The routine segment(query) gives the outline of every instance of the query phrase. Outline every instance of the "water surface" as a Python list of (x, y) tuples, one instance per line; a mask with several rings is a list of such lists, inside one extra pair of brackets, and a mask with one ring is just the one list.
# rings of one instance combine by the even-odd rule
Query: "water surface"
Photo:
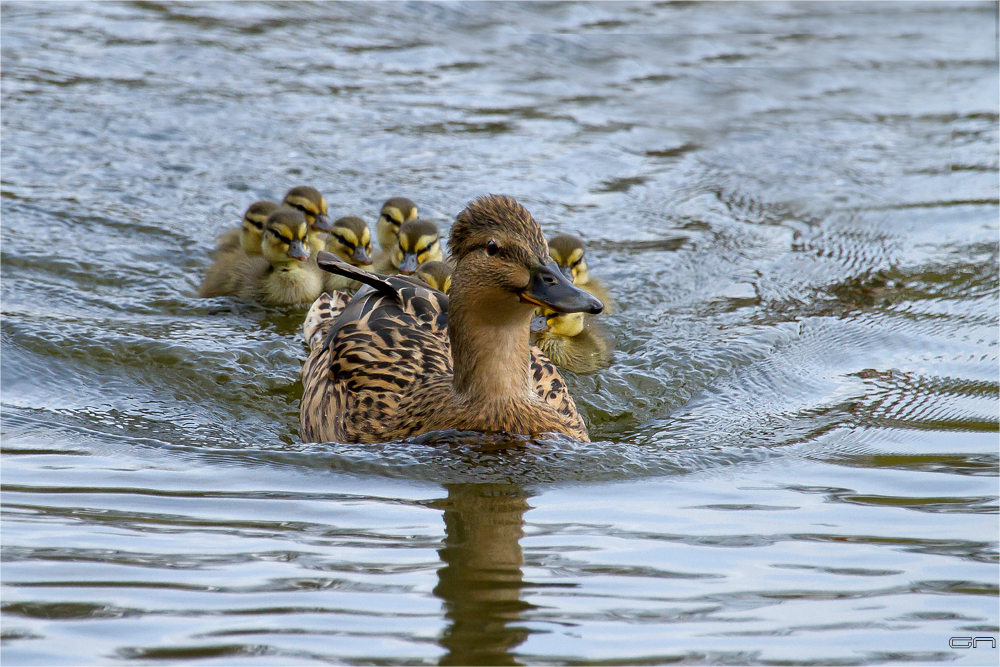
[[(597, 3), (164, 4), (142, 3), (2, 4), (2, 429), (3, 445), (2, 658), (5, 664), (658, 664), (997, 664), (995, 648), (952, 649), (950, 637), (998, 637), (998, 72), (995, 3)], [(371, 223), (387, 196), (410, 196), (442, 229), (476, 195), (506, 192), (525, 204), (548, 233), (570, 232), (586, 239), (591, 273), (608, 285), (620, 308), (603, 321), (617, 339), (614, 365), (591, 376), (566, 376), (595, 442), (540, 440), (506, 452), (459, 443), (302, 444), (297, 431), (302, 308), (265, 309), (243, 301), (194, 297), (214, 241), (250, 204), (301, 183), (324, 191), (334, 216), (360, 214)]]

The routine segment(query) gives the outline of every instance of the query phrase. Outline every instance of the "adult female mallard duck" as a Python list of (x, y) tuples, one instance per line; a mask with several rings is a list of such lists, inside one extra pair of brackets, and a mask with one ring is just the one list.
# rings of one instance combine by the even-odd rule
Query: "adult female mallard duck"
[(252, 204), (244, 214), (241, 227), (227, 232), (220, 238), (218, 247), (213, 254), (214, 258), (213, 263), (207, 271), (198, 292), (200, 297), (232, 296), (236, 295), (240, 277), (247, 256), (259, 255), (263, 228), (268, 216), (280, 207), (275, 202), (259, 201)]
[(261, 246), (262, 257), (248, 258), (240, 276), (237, 295), (271, 305), (278, 305), (313, 302), (323, 290), (323, 274), (314, 263), (308, 262), (310, 255), (307, 245), (309, 236), (309, 226), (305, 216), (298, 210), (282, 208), (270, 215), (265, 225)]
[(400, 439), (435, 430), (452, 429), (529, 434), (556, 432), (587, 441), (587, 430), (557, 370), (541, 353), (531, 350), (529, 326), (537, 305), (561, 312), (600, 312), (603, 306), (597, 299), (572, 284), (549, 258), (546, 242), (537, 223), (521, 205), (507, 196), (490, 196), (475, 200), (459, 215), (451, 231), (450, 246), (456, 262), (450, 298), (410, 277), (370, 275), (326, 253), (319, 255), (320, 268), (355, 278), (371, 286), (344, 307), (342, 295), (323, 293), (307, 314), (304, 333), (312, 349), (302, 371), (304, 388), (300, 417), (303, 441), (375, 442)]
[(320, 192), (309, 186), (296, 186), (289, 190), (282, 201), (282, 205), (299, 210), (305, 217), (309, 226), (309, 248), (313, 254), (325, 250), (326, 236), (331, 230), (332, 224), (328, 214), (327, 202)]
[(560, 234), (549, 240), (549, 248), (550, 254), (566, 275), (571, 278), (574, 284), (589, 292), (605, 304), (605, 313), (612, 313), (614, 309), (613, 301), (608, 291), (597, 280), (590, 277), (588, 267), (584, 256), (585, 250), (582, 240), (578, 237), (566, 234)]
[(608, 366), (612, 357), (612, 346), (609, 339), (598, 324), (581, 312), (564, 314), (547, 309), (539, 309), (542, 314), (537, 315), (531, 324), (532, 340), (552, 362), (561, 367), (576, 373), (589, 373)]
[(404, 197), (395, 197), (387, 200), (382, 206), (376, 226), (377, 235), (380, 247), (383, 252), (390, 253), (397, 243), (400, 226), (405, 222), (416, 219), (418, 215), (418, 209), (414, 202)]
[(453, 269), (450, 265), (443, 261), (430, 261), (420, 265), (415, 273), (416, 277), (422, 280), (431, 287), (447, 295), (450, 292)]
[(430, 261), (439, 261), (443, 259), (438, 228), (433, 222), (416, 219), (407, 222), (400, 226), (397, 242), (390, 252), (381, 254), (376, 261), (373, 272), (383, 275), (403, 274), (412, 275), (421, 264)]
[[(354, 266), (362, 267), (371, 265), (373, 261), (371, 255), (372, 251), (371, 236), (370, 230), (364, 220), (356, 216), (345, 216), (335, 221), (326, 242), (326, 251), (335, 253), (344, 261)], [(331, 273), (324, 272), (324, 289), (328, 291), (341, 290), (355, 291), (360, 288), (361, 284), (353, 279)]]

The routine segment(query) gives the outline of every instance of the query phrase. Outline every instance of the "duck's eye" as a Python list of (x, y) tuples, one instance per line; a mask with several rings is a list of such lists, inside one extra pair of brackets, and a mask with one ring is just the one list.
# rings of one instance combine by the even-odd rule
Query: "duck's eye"
[(488, 256), (495, 256), (499, 251), (499, 246), (493, 239), (487, 242), (486, 249)]

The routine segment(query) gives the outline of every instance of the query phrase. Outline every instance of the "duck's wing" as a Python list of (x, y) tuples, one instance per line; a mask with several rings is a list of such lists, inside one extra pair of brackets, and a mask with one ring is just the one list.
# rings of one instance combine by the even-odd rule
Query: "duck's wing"
[(542, 400), (564, 417), (573, 431), (570, 435), (575, 438), (584, 442), (589, 442), (588, 432), (564, 381), (556, 367), (537, 346), (531, 345), (531, 369), (533, 381), (533, 390)]
[(300, 411), (301, 435), (304, 441), (383, 441), (406, 437), (418, 421), (406, 406), (412, 392), (432, 384), (450, 381), (452, 372), (450, 347), (447, 334), (448, 297), (417, 280), (401, 276), (378, 276), (352, 266), (327, 253), (320, 253), (317, 258), (320, 268), (358, 280), (366, 285), (338, 314), (332, 306), (327, 310), (322, 297), (309, 312), (314, 316), (309, 339), (312, 350), (302, 372), (304, 391)]
[(334, 321), (340, 314), (351, 300), (352, 295), (342, 290), (322, 293), (311, 306), (303, 323), (303, 332), (305, 341), (311, 350), (315, 350), (323, 341)]

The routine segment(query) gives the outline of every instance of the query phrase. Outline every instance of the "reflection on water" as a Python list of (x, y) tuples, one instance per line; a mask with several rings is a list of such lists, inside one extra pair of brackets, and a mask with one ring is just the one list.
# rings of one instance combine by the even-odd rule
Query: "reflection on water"
[(450, 624), (439, 641), (448, 652), (439, 662), (443, 665), (519, 665), (510, 652), (525, 640), (528, 630), (516, 625), (521, 612), (531, 606), (521, 600), (523, 556), (519, 541), (523, 534), (524, 514), (529, 508), (525, 491), (514, 485), (490, 484), (446, 484), (447, 499), (436, 502), (434, 506), (443, 510), (446, 533), (440, 555), (445, 565), (438, 571), (439, 583), (433, 592), (444, 601), (445, 615)]

